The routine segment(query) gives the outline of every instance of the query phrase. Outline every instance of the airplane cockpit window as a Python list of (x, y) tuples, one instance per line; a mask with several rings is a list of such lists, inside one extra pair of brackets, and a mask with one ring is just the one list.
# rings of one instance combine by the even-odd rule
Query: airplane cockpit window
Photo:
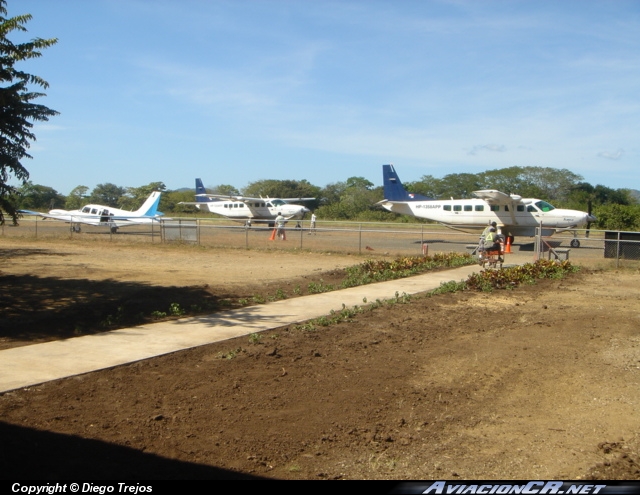
[(543, 212), (548, 212), (553, 210), (556, 208), (555, 207), (548, 203), (544, 201), (539, 201), (534, 204)]
[(91, 210), (91, 214), (97, 214), (97, 208), (92, 208)]
[(527, 212), (535, 212), (533, 213), (537, 212), (537, 209), (532, 205), (528, 205), (527, 208)]
[(268, 207), (272, 207), (273, 205), (272, 206), (271, 202), (269, 202), (265, 205)]
[(285, 201), (278, 199), (274, 200), (272, 202), (274, 206), (281, 206), (287, 204)]
[(82, 213), (90, 213), (90, 208), (86, 206), (86, 208), (85, 206), (82, 210)]

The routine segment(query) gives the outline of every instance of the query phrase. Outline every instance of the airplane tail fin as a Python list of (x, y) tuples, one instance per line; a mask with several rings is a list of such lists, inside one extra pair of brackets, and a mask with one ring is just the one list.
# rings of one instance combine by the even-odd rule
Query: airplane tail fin
[(161, 192), (157, 191), (154, 191), (137, 211), (133, 212), (138, 216), (146, 216), (151, 217), (161, 215), (163, 214), (157, 211), (161, 195)]
[(423, 201), (433, 199), (422, 195), (410, 193), (405, 190), (393, 166), (394, 165), (383, 165), (383, 178), (384, 198), (388, 201), (400, 201), (404, 202), (409, 201)]
[(202, 181), (199, 177), (195, 179), (196, 190), (195, 195), (196, 193), (196, 202), (200, 203), (201, 202), (211, 202), (211, 199), (202, 195), (206, 195), (207, 193)]

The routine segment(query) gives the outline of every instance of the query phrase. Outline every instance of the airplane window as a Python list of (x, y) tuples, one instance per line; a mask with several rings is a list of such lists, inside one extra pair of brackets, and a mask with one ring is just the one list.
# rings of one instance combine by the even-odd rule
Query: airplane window
[(509, 209), (508, 205), (505, 205), (505, 211), (509, 211)]
[(236, 208), (238, 208), (238, 204), (236, 203), (234, 203), (233, 207)]
[(97, 210), (98, 209), (94, 208), (91, 210), (91, 214), (97, 214)]
[(90, 213), (90, 208), (88, 207), (84, 207), (82, 210), (83, 213)]
[(524, 212), (525, 210), (524, 205), (517, 205), (517, 211), (520, 212)]
[(224, 207), (227, 208), (230, 206), (228, 204), (224, 204)]
[(543, 212), (547, 212), (551, 211), (555, 209), (552, 205), (544, 201), (539, 201), (534, 204)]
[(272, 207), (272, 205), (269, 201), (269, 203), (267, 203), (267, 207)]
[(472, 211), (472, 205), (464, 205), (464, 211)]
[(484, 205), (475, 205), (475, 211), (484, 211)]
[(451, 211), (451, 205), (445, 205), (444, 204), (443, 209), (446, 211)]
[(239, 206), (240, 208), (244, 208), (245, 204), (244, 206), (244, 203), (240, 203)]
[(530, 205), (528, 205), (527, 208), (527, 212), (537, 212), (536, 208), (534, 206)]
[(500, 208), (499, 205), (491, 205), (490, 208), (490, 210), (494, 212), (498, 212)]
[(454, 211), (460, 211), (462, 210), (462, 206), (460, 205), (454, 205)]
[(286, 203), (285, 201), (277, 199), (272, 201), (273, 205), (278, 206), (285, 205)]

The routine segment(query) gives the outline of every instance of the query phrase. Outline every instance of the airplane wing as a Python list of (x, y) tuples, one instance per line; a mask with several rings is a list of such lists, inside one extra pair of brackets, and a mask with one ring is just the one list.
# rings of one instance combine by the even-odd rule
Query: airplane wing
[(18, 214), (19, 213), (26, 215), (39, 216), (45, 219), (50, 218), (56, 219), (60, 219), (60, 216), (52, 215), (45, 213), (28, 210), (18, 210)]
[(46, 215), (44, 213), (27, 210), (18, 210), (18, 213), (29, 215), (44, 216)]
[(521, 196), (515, 195), (509, 195), (500, 191), (496, 190), (480, 190), (476, 191), (473, 191), (472, 194), (477, 197), (486, 201), (490, 204), (501, 205), (509, 205), (515, 202), (518, 202), (522, 199)]
[[(262, 202), (267, 201), (272, 201), (278, 199), (285, 201), (312, 201), (317, 199), (315, 198), (306, 198), (302, 197), (294, 198), (288, 198), (250, 197), (235, 195), (228, 195), (212, 194), (206, 193), (208, 194), (197, 194), (196, 197), (206, 197), (215, 199), (235, 201), (244, 202), (254, 202), (258, 201)], [(190, 204), (188, 203), (181, 203), (184, 204)]]

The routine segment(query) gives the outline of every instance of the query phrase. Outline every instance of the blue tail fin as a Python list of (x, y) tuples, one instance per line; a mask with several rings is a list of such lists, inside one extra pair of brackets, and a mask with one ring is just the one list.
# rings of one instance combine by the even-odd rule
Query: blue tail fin
[(196, 178), (195, 180), (196, 188), (196, 202), (209, 202), (212, 200), (211, 199), (205, 196), (199, 196), (202, 195), (207, 194), (207, 192), (200, 178)]
[(383, 165), (383, 178), (384, 198), (389, 201), (420, 201), (429, 200), (433, 199), (422, 195), (409, 193), (405, 190), (393, 166), (394, 165)]
[(137, 216), (143, 216), (148, 217), (159, 216), (164, 215), (157, 211), (161, 196), (161, 192), (156, 191), (151, 194), (139, 209), (135, 212)]

